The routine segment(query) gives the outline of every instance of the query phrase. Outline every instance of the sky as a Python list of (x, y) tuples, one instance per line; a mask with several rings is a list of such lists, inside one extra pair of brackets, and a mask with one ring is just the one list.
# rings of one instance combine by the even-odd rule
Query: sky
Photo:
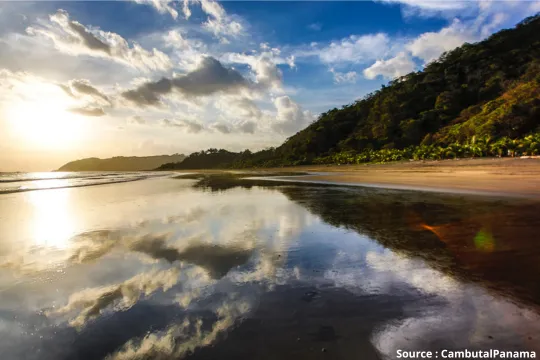
[(209, 148), (224, 148), (231, 151), (258, 150), (279, 144), (315, 120), (322, 112), (349, 104), (396, 78), (421, 69), (443, 53), (466, 43), (477, 42), (540, 11), (540, 1), (438, 1), (422, 0), (336, 1), (217, 1), (211, 0), (183, 1), (135, 0), (131, 1), (0, 1), (0, 171), (47, 171), (60, 167), (64, 162), (87, 157), (142, 156), (193, 152)]

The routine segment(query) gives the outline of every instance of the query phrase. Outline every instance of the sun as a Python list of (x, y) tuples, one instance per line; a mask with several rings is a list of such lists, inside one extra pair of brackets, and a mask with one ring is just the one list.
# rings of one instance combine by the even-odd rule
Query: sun
[(25, 142), (27, 146), (49, 149), (61, 149), (68, 148), (79, 142), (85, 134), (86, 120), (83, 116), (71, 113), (67, 110), (71, 105), (69, 99), (55, 92), (45, 92), (41, 89), (35, 89), (23, 98), (12, 101), (6, 109), (6, 117), (11, 124), (12, 132), (15, 138)]

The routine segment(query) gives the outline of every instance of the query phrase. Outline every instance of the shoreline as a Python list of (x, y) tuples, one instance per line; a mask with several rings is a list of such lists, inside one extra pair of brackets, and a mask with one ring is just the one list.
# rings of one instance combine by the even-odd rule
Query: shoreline
[[(263, 176), (267, 173), (273, 176), (283, 173), (285, 175), (273, 180), (302, 182), (327, 183), (339, 185), (360, 186), (419, 191), (472, 194), (523, 198), (540, 200), (540, 159), (522, 158), (479, 158), (477, 159), (466, 159), (430, 161), (409, 161), (381, 164), (343, 165), (307, 165), (291, 167), (224, 170), (184, 170), (191, 173), (245, 173), (255, 177)], [(286, 175), (293, 172), (304, 173), (306, 175)], [(267, 180), (273, 179), (268, 175)]]
[(292, 180), (302, 180), (340, 184), (407, 190), (428, 191), (503, 196), (540, 199), (540, 159), (504, 158), (496, 159), (471, 159), (405, 162), (382, 164), (335, 166), (307, 166), (291, 168), (287, 168), (288, 172), (292, 170), (305, 171), (312, 174), (303, 177), (291, 176), (286, 178)]

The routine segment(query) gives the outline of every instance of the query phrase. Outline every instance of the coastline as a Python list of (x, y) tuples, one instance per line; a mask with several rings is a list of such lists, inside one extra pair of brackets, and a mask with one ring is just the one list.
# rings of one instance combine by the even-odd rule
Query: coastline
[[(291, 176), (286, 178), (292, 180), (301, 180), (386, 188), (461, 193), (471, 193), (489, 195), (499, 195), (540, 199), (540, 159), (504, 158), (496, 159), (470, 159), (431, 161), (420, 161), (383, 164), (337, 166), (306, 166), (290, 168), (286, 170), (304, 171), (311, 174), (303, 177)], [(279, 171), (278, 168), (271, 171)]]
[[(376, 187), (393, 189), (444, 192), (525, 198), (540, 200), (540, 159), (522, 158), (481, 158), (476, 159), (441, 160), (437, 161), (411, 161), (381, 164), (343, 165), (307, 165), (294, 167), (226, 170), (185, 170), (184, 172), (209, 174), (214, 173), (245, 173), (255, 177), (270, 175), (265, 179), (287, 181), (340, 184), (347, 185)], [(306, 174), (304, 175), (287, 175), (294, 172)], [(273, 176), (281, 173), (285, 174), (278, 179)]]

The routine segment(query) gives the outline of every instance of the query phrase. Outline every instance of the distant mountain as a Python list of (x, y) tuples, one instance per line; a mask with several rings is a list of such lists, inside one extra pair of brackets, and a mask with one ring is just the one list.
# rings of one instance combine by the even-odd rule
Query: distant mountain
[(526, 19), (512, 29), (503, 30), (476, 44), (466, 44), (447, 53), (425, 66), (424, 71), (414, 72), (396, 79), (380, 89), (351, 104), (325, 112), (314, 122), (288, 139), (279, 147), (252, 153), (248, 151), (237, 153), (214, 149), (191, 154), (183, 163), (165, 165), (165, 169), (267, 167), (319, 163), (345, 163), (378, 162), (407, 159), (433, 159), (500, 155), (540, 154), (540, 14)]
[(175, 154), (173, 155), (164, 155), (140, 157), (125, 157), (121, 156), (103, 159), (97, 158), (87, 158), (73, 161), (66, 164), (59, 168), (57, 171), (132, 171), (151, 170), (169, 162), (179, 163), (185, 159), (185, 155), (181, 154)]

